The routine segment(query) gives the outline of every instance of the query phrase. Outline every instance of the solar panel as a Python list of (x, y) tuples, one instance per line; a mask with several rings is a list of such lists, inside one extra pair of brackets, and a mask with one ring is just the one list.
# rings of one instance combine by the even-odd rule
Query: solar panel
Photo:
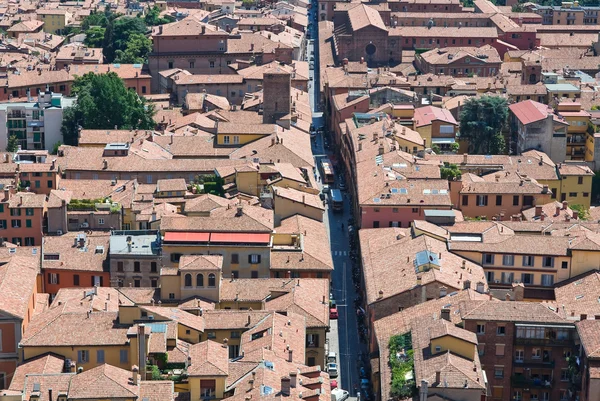
[(398, 189), (396, 188), (392, 188), (391, 191), (391, 193), (397, 194), (398, 193)]
[(408, 192), (406, 188), (401, 188), (400, 191), (401, 194), (407, 194)]

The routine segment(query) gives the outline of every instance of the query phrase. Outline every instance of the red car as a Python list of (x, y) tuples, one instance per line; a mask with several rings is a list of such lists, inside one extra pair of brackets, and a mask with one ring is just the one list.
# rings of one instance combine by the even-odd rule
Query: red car
[(330, 380), (331, 390), (332, 388), (332, 390), (337, 388), (338, 386), (337, 380)]
[(330, 311), (330, 319), (338, 319), (338, 313), (337, 308), (331, 308)]

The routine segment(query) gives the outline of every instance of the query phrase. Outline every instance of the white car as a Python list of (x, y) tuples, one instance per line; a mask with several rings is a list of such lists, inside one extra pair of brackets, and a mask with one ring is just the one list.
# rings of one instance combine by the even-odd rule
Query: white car
[(329, 374), (330, 378), (336, 378), (338, 375), (338, 367), (336, 363), (328, 363), (327, 366), (327, 371)]

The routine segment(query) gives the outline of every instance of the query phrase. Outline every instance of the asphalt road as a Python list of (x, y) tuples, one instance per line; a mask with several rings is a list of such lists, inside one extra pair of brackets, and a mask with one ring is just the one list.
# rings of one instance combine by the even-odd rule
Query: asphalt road
[[(329, 232), (330, 245), (334, 266), (334, 270), (332, 274), (332, 293), (337, 303), (339, 316), (337, 324), (333, 324), (329, 334), (332, 351), (338, 352), (338, 368), (340, 372), (338, 379), (338, 386), (343, 389), (349, 391), (351, 397), (356, 397), (360, 384), (361, 355), (366, 363), (366, 345), (360, 343), (357, 326), (357, 313), (354, 304), (354, 300), (357, 296), (352, 279), (352, 263), (350, 257), (349, 233), (347, 229), (348, 221), (351, 216), (351, 205), (345, 193), (344, 196), (344, 212), (334, 212), (327, 206), (324, 221)], [(318, 3), (314, 2), (309, 14), (311, 40), (307, 44), (306, 60), (314, 59), (314, 66), (309, 70), (310, 82), (309, 94), (313, 116), (313, 123), (315, 127), (325, 126), (322, 114), (318, 109), (320, 103), (319, 82), (318, 28), (317, 14)], [(316, 139), (312, 141), (312, 149), (315, 160), (316, 174), (320, 175), (319, 166), (320, 159), (325, 156), (329, 156), (330, 152), (324, 148), (324, 140), (323, 135), (318, 135)], [(336, 188), (341, 178), (340, 171), (336, 168)], [(318, 180), (320, 186), (322, 180)]]

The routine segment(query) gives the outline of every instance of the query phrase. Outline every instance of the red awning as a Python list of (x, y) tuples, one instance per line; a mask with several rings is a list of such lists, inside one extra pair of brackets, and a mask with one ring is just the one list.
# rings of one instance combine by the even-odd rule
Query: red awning
[(192, 232), (166, 232), (165, 234), (164, 241), (183, 242), (209, 242), (210, 233)]
[(270, 234), (266, 233), (256, 233), (258, 234), (250, 233), (210, 233), (210, 241), (220, 243), (270, 243)]

